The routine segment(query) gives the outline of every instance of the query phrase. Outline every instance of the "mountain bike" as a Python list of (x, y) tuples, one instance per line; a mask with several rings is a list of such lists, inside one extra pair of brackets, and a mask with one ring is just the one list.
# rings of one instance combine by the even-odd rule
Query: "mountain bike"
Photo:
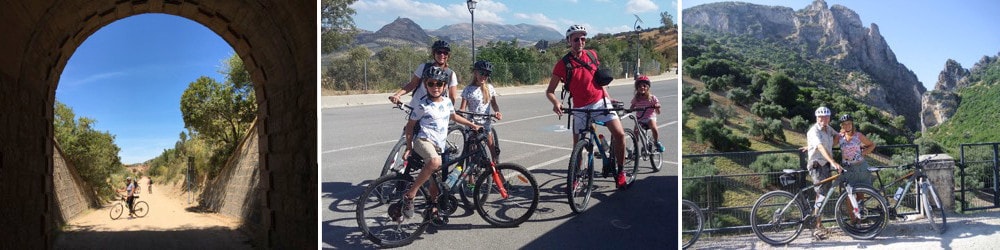
[(651, 107), (646, 107), (648, 108), (631, 109), (623, 116), (632, 120), (635, 128), (625, 128), (626, 134), (632, 134), (636, 136), (638, 147), (636, 148), (637, 160), (648, 160), (654, 172), (660, 171), (662, 166), (662, 154), (655, 145), (656, 141), (651, 136), (647, 125), (639, 122), (636, 115), (631, 112), (643, 112), (639, 114), (640, 118), (644, 112), (650, 112), (655, 108)]
[[(568, 113), (572, 117), (573, 113), (582, 113), (586, 118), (584, 130), (577, 139), (570, 156), (567, 178), (567, 193), (571, 210), (575, 213), (581, 213), (587, 209), (594, 190), (594, 178), (597, 174), (594, 169), (595, 148), (597, 156), (603, 159), (602, 170), (599, 176), (606, 178), (613, 177), (616, 183), (618, 178), (617, 174), (616, 159), (604, 143), (600, 143), (603, 136), (598, 136), (594, 127), (589, 125), (593, 123), (604, 127), (605, 123), (592, 121), (591, 113), (603, 113), (623, 111), (623, 108), (601, 109), (582, 109), (562, 108), (563, 112)], [(626, 175), (625, 188), (630, 187), (635, 180), (638, 170), (638, 164), (635, 154), (637, 145), (634, 134), (625, 133), (624, 144), (625, 142), (624, 162), (623, 166)], [(587, 165), (582, 165), (584, 160)], [(614, 148), (613, 144), (610, 148)]]
[[(835, 181), (841, 192), (835, 206), (835, 218), (838, 225), (845, 233), (856, 239), (873, 239), (883, 230), (888, 221), (887, 203), (883, 197), (872, 188), (862, 185), (854, 187), (839, 179), (840, 173), (836, 174), (812, 185), (802, 188), (795, 194), (782, 190), (771, 191), (761, 196), (753, 205), (750, 216), (751, 228), (758, 238), (772, 245), (782, 245), (791, 242), (802, 232), (805, 225), (815, 225), (817, 220), (822, 220), (822, 212), (833, 193), (836, 188), (829, 188), (818, 205), (812, 206), (804, 195), (818, 185), (833, 185)], [(785, 169), (779, 180), (784, 187), (794, 184), (800, 174), (808, 172), (807, 170), (797, 170)], [(814, 210), (819, 212), (814, 214)]]
[[(379, 178), (365, 190), (357, 202), (356, 213), (357, 222), (366, 238), (384, 247), (395, 247), (408, 244), (417, 238), (430, 224), (443, 225), (448, 224), (448, 216), (457, 210), (458, 202), (445, 179), (448, 167), (467, 160), (476, 162), (482, 170), (475, 183), (474, 190), (471, 196), (477, 213), (489, 224), (499, 227), (515, 227), (529, 219), (538, 206), (539, 195), (537, 182), (530, 172), (520, 165), (507, 163), (497, 165), (491, 160), (489, 151), (485, 145), (486, 134), (477, 130), (470, 140), (478, 145), (474, 150), (468, 150), (456, 159), (443, 158), (442, 169), (434, 173), (428, 182), (419, 188), (418, 193), (414, 200), (414, 215), (420, 215), (423, 219), (405, 219), (401, 212), (401, 202), (406, 191), (415, 182), (412, 172), (418, 172), (424, 163), (419, 155), (413, 154), (408, 157), (406, 166), (401, 173), (393, 173)], [(437, 185), (440, 192), (437, 198), (430, 198), (429, 185)], [(448, 147), (443, 155), (451, 154), (455, 147)], [(436, 208), (440, 213), (433, 213)]]
[[(117, 220), (127, 209), (127, 203), (126, 201), (127, 197), (121, 195), (121, 199), (116, 199), (116, 203), (111, 206), (110, 213), (110, 218), (113, 220)], [(133, 211), (136, 217), (143, 217), (147, 215), (149, 210), (149, 205), (144, 201), (138, 201), (139, 196), (134, 196), (133, 205)]]
[[(471, 209), (475, 203), (469, 198), (474, 191), (475, 178), (481, 174), (483, 168), (477, 161), (470, 158), (463, 162), (459, 162), (455, 169), (460, 171), (458, 179), (458, 183), (455, 187), (457, 190), (464, 206)], [(475, 143), (470, 137), (476, 134), (465, 126), (455, 125), (460, 127), (449, 132), (449, 141), (457, 142), (464, 141), (464, 145), (458, 150), (461, 152), (469, 151), (474, 152), (478, 149), (479, 143)], [(493, 151), (494, 149), (497, 157), (492, 158), (492, 162), (499, 162), (499, 155), (500, 151), (498, 135), (494, 127), (490, 127), (490, 134), (494, 143)], [(462, 111), (455, 111), (460, 115), (471, 121), (477, 117), (482, 117), (488, 119), (492, 119), (495, 114), (479, 114)], [(461, 139), (458, 138), (452, 139), (456, 131), (461, 134)]]
[[(892, 204), (889, 208), (889, 214), (891, 219), (903, 218), (903, 216), (898, 214), (898, 209), (907, 197), (916, 197), (917, 200), (907, 203), (924, 215), (930, 223), (932, 228), (939, 234), (943, 233), (946, 229), (947, 219), (939, 196), (924, 171), (924, 167), (933, 157), (929, 157), (919, 162), (893, 167), (870, 167), (869, 170), (876, 174), (880, 187), (879, 191), (884, 194), (887, 200)], [(908, 173), (885, 185), (879, 175), (882, 169), (895, 169), (910, 170)], [(896, 187), (895, 193), (890, 196), (888, 192), (890, 187)]]
[[(390, 171), (399, 173), (403, 171), (407, 163), (405, 159), (409, 152), (404, 152), (406, 147), (406, 136), (404, 131), (390, 151), (384, 163), (379, 177), (387, 175)], [(447, 138), (448, 141), (460, 145), (464, 144), (464, 133), (459, 129), (463, 126), (453, 124), (449, 126)], [(413, 108), (411, 106), (401, 103), (396, 103), (393, 109), (398, 109), (404, 112), (404, 119), (408, 120)], [(419, 131), (419, 126), (414, 126), (413, 134), (416, 135)], [(460, 153), (461, 150), (455, 152), (455, 154)]]
[(681, 209), (682, 213), (681, 217), (682, 233), (682, 248), (686, 249), (695, 243), (698, 239), (703, 229), (704, 215), (700, 207), (693, 202), (688, 200), (682, 200), (681, 205)]

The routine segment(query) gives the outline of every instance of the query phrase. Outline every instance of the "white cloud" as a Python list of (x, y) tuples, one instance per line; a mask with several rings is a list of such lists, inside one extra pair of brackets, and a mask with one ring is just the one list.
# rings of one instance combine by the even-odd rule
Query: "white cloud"
[(539, 25), (552, 28), (558, 31), (560, 30), (560, 26), (556, 24), (558, 22), (549, 18), (543, 14), (539, 13), (533, 13), (529, 14), (521, 13), (515, 13), (513, 17), (521, 19), (529, 20), (529, 24)]
[(97, 74), (89, 76), (85, 78), (79, 80), (75, 80), (63, 79), (64, 80), (70, 80), (65, 83), (69, 86), (76, 86), (94, 82), (111, 78), (125, 75), (126, 73), (122, 71), (116, 72), (110, 72)]
[(620, 25), (622, 26), (607, 27), (598, 29), (599, 34), (600, 33), (607, 33), (612, 34), (624, 32), (629, 31), (633, 31), (633, 29), (627, 25)]
[(658, 6), (650, 0), (629, 0), (626, 6), (626, 12), (634, 14), (637, 13), (649, 12), (658, 10), (659, 6)]
[[(494, 1), (485, 1), (479, 0), (474, 11), (476, 20), (478, 21), (503, 24), (505, 20), (498, 14), (501, 13), (508, 12), (507, 6), (502, 3)], [(468, 14), (469, 12), (468, 7), (464, 2), (459, 4), (452, 4), (448, 6), (449, 11), (455, 13), (467, 13), (462, 15), (461, 14), (460, 22), (466, 22), (470, 21)]]
[[(436, 20), (445, 23), (466, 23), (471, 21), (469, 11), (465, 2), (461, 2), (444, 6), (438, 4), (407, 0), (359, 0), (350, 6), (357, 12), (362, 13), (382, 13), (395, 16), (408, 18), (418, 21)], [(498, 14), (508, 11), (507, 7), (503, 3), (492, 1), (485, 1), (481, 0), (476, 4), (475, 15), (477, 21), (497, 23), (503, 23), (504, 19)]]

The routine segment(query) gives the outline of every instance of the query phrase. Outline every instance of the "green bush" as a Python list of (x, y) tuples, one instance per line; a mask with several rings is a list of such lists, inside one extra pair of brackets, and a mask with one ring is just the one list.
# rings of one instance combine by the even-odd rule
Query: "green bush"
[(727, 120), (735, 115), (735, 111), (731, 107), (717, 103), (713, 103), (709, 108), (715, 119), (721, 120), (724, 124), (727, 123)]
[(768, 118), (779, 119), (787, 114), (787, 110), (783, 107), (779, 105), (773, 104), (767, 104), (763, 102), (758, 102), (751, 105), (751, 113), (758, 116), (762, 118)]
[(687, 164), (682, 164), (682, 173), (685, 178), (682, 182), (682, 197), (689, 200), (702, 202), (706, 202), (710, 200), (715, 204), (722, 204), (724, 197), (725, 187), (719, 182), (704, 178), (690, 178), (693, 177), (709, 177), (718, 175), (719, 171), (715, 167), (713, 161), (706, 159), (704, 160), (694, 160)]
[(752, 99), (750, 91), (743, 88), (735, 88), (731, 89), (727, 95), (728, 100), (729, 99), (738, 105), (745, 106), (750, 103)]
[[(784, 169), (800, 169), (798, 157), (792, 154), (768, 154), (758, 157), (749, 167), (757, 173), (763, 173), (780, 172)], [(780, 186), (780, 174), (772, 174), (761, 178), (760, 183), (762, 188), (775, 187)]]
[(790, 122), (793, 130), (804, 132), (808, 129), (810, 125), (808, 121), (807, 121), (801, 116), (796, 115), (798, 116), (793, 117)]
[(724, 152), (741, 151), (750, 147), (750, 141), (746, 138), (732, 133), (730, 129), (723, 127), (722, 121), (715, 119), (701, 120), (695, 132), (697, 141), (702, 143), (707, 142), (711, 144), (714, 149)]

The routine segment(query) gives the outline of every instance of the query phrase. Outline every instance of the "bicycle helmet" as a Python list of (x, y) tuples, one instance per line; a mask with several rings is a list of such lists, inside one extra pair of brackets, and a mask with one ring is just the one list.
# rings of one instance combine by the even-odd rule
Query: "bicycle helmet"
[(127, 176), (126, 179), (127, 181), (131, 181), (132, 179), (132, 177), (131, 176)]
[(451, 51), (450, 44), (447, 42), (443, 40), (437, 40), (439, 41), (435, 41), (432, 46), (432, 52), (438, 50), (438, 49), (442, 49), (446, 50), (450, 52)]
[(850, 121), (852, 122), (854, 121), (853, 117), (849, 114), (843, 114), (839, 119), (840, 122)]
[(424, 74), (426, 79), (432, 79), (438, 81), (446, 82), (447, 83), (450, 77), (445, 71), (445, 70), (441, 68), (436, 66), (433, 66), (426, 69)]
[(492, 72), (493, 65), (488, 61), (482, 60), (475, 62), (473, 69), (488, 72)]
[(831, 110), (826, 107), (822, 107), (822, 106), (815, 110), (815, 116), (830, 116), (831, 114)]
[(639, 84), (645, 82), (643, 83), (649, 84), (651, 83), (649, 78), (645, 75), (641, 75), (636, 78), (635, 83), (638, 87)]
[(573, 25), (569, 27), (566, 32), (566, 39), (568, 40), (572, 34), (577, 33), (583, 33), (585, 36), (587, 33), (587, 31), (585, 27), (581, 25)]

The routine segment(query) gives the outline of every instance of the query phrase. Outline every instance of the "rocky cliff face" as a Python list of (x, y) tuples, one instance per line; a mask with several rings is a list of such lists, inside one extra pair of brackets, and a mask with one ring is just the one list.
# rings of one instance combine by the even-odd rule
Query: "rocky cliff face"
[(730, 2), (700, 5), (684, 10), (684, 27), (702, 28), (735, 35), (747, 35), (762, 39), (784, 40), (793, 43), (800, 44), (807, 55), (847, 70), (864, 72), (880, 85), (861, 93), (856, 89), (844, 88), (856, 93), (869, 104), (906, 117), (908, 127), (915, 130), (920, 128), (921, 96), (926, 90), (918, 80), (915, 74), (898, 61), (880, 33), (877, 25), (863, 26), (858, 14), (846, 7), (839, 5), (828, 7), (825, 1), (818, 0), (803, 9), (796, 11), (790, 8), (758, 5), (746, 3)]
[(384, 26), (374, 33), (361, 33), (356, 36), (356, 43), (366, 46), (374, 50), (377, 48), (389, 46), (398, 47), (406, 46), (421, 47), (428, 47), (431, 37), (418, 25), (408, 18), (397, 18), (396, 20)]
[[(526, 45), (535, 43), (540, 40), (549, 40), (556, 41), (562, 39), (562, 35), (558, 31), (548, 27), (526, 24), (506, 25), (487, 23), (477, 23), (475, 29), (477, 46), (485, 45), (489, 41), (497, 41), (499, 40), (508, 41), (517, 39)], [(446, 37), (450, 40), (467, 44), (471, 44), (472, 36), (471, 38), (472, 26), (468, 23), (462, 23), (458, 24), (447, 25), (431, 32), (430, 30), (429, 34), (440, 37)]]
[[(922, 98), (922, 111), (921, 115), (922, 121), (921, 125), (923, 130), (943, 123), (953, 116), (961, 103), (961, 99), (957, 92), (963, 88), (979, 83), (975, 81), (981, 81), (982, 75), (989, 74), (990, 67), (1000, 67), (995, 65), (1000, 57), (1000, 53), (994, 57), (984, 56), (970, 69), (965, 69), (957, 62), (950, 59), (946, 61), (944, 69), (940, 73), (934, 90), (924, 94)], [(994, 82), (985, 82), (981, 84), (997, 84)]]

